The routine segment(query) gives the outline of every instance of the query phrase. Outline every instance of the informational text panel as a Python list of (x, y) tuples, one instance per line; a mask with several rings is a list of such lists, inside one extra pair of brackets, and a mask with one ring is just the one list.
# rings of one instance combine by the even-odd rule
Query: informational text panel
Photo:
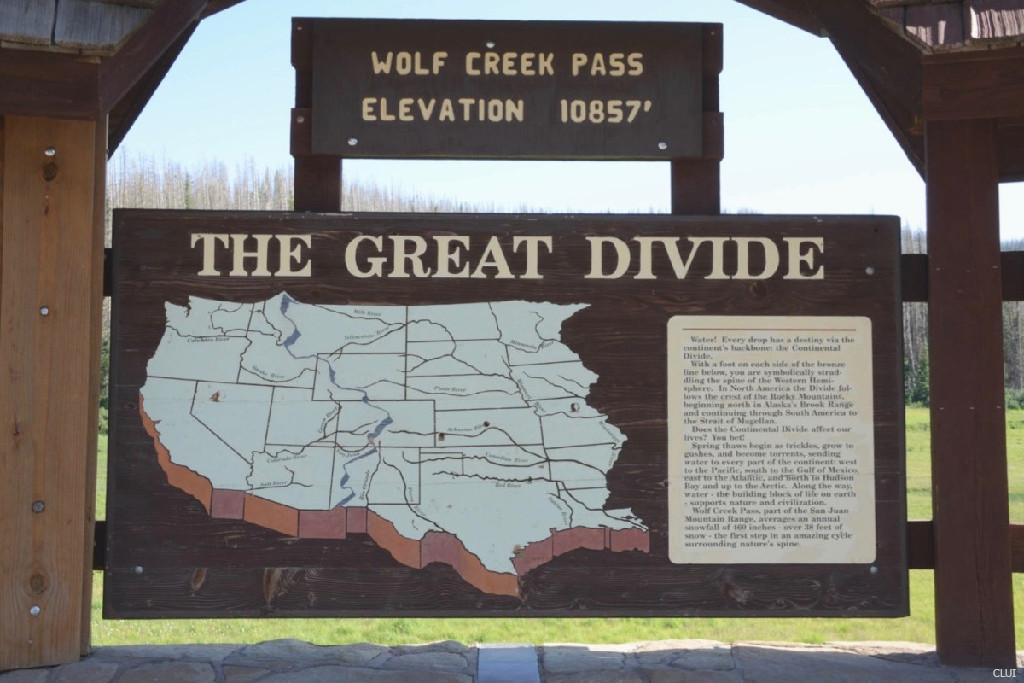
[(885, 217), (331, 214), (138, 210), (115, 213), (105, 612), (109, 617), (342, 616), (652, 616), (711, 615), (900, 616), (907, 608), (898, 219)]
[(668, 342), (669, 514), (670, 554), (673, 563), (865, 563), (876, 558), (871, 320), (865, 317), (675, 316), (669, 322)]

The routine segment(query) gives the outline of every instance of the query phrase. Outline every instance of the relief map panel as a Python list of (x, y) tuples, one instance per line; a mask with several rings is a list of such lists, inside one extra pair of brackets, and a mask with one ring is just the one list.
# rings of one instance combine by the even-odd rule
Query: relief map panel
[(899, 284), (899, 220), (888, 217), (355, 214), (119, 210), (114, 215), (110, 404), (104, 603), (107, 618), (494, 616), (903, 616), (908, 611)]
[(200, 501), (216, 516), (233, 516), (301, 538), (345, 538), (349, 516), (365, 523), (370, 537), (402, 563), (417, 568), (434, 561), (451, 564), (467, 582), (487, 592), (518, 595), (518, 577), (534, 566), (524, 548), (559, 534), (562, 548), (592, 547), (614, 534), (617, 548), (647, 551), (647, 528), (628, 509), (606, 510), (607, 476), (626, 437), (585, 401), (595, 376), (560, 339), (561, 322), (583, 307), (515, 301), (429, 306), (340, 306), (304, 304), (283, 292), (269, 300), (247, 305), (191, 297), (187, 307), (166, 304), (167, 325), (141, 391), (140, 411), (170, 474), (176, 470), (184, 491), (202, 491), (189, 480), (197, 476), (209, 480), (213, 490)]

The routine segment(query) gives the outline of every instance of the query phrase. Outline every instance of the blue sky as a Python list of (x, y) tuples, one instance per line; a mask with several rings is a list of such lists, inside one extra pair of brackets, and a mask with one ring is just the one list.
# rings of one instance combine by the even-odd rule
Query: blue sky
[[(512, 3), (490, 3), (479, 0), (248, 0), (203, 22), (125, 140), (119, 153), (172, 160), (189, 166), (219, 159), (232, 168), (251, 159), (257, 166), (284, 167), (292, 162), (288, 153), (289, 113), (294, 101), (294, 73), (290, 64), (290, 17), (323, 16), (468, 19), (701, 21), (724, 23), (725, 50), (721, 105), (726, 120), (726, 157), (722, 167), (723, 210), (768, 213), (859, 213), (896, 214), (913, 227), (924, 228), (924, 185), (828, 41), (813, 36), (729, 0), (522, 0)], [(415, 193), (513, 209), (525, 205), (543, 211), (668, 211), (668, 165), (656, 163), (592, 162), (345, 161), (345, 178)], [(1024, 237), (1024, 185), (1003, 186), (1001, 201), (1003, 237)]]

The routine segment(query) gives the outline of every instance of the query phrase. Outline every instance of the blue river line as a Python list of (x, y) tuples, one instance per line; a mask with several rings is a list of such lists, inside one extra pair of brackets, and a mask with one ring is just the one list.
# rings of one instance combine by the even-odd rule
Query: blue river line
[[(364, 389), (353, 387), (343, 387), (338, 383), (335, 369), (328, 363), (328, 374), (330, 383), (337, 388), (344, 391), (353, 391), (361, 394), (361, 401), (368, 406), (384, 413), (384, 417), (375, 427), (369, 438), (370, 442), (365, 450), (346, 460), (342, 465), (343, 475), (339, 481), (339, 487), (350, 492), (336, 507), (344, 506), (356, 496), (355, 491), (347, 486), (350, 476), (347, 471), (349, 465), (365, 458), (375, 455), (379, 452), (374, 442), (385, 430), (389, 425), (393, 424), (393, 419), (387, 410), (372, 403), (368, 394)], [(282, 294), (280, 310), (282, 316), (292, 324), (294, 329), (287, 339), (283, 341), (284, 348), (292, 358), (297, 360), (313, 358), (315, 354), (304, 356), (298, 356), (292, 351), (292, 347), (302, 334), (294, 320), (288, 316), (288, 310), (293, 303), (299, 303), (286, 294)]]

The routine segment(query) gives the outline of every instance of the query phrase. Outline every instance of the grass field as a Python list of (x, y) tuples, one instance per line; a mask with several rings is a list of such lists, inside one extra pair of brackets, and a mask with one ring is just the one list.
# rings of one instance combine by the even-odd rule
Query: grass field
[[(913, 570), (910, 578), (912, 616), (898, 619), (819, 618), (815, 619), (742, 619), (662, 618), (640, 619), (518, 619), (496, 618), (448, 619), (274, 619), (105, 621), (99, 616), (102, 597), (100, 574), (96, 574), (93, 608), (93, 640), (95, 644), (247, 643), (280, 638), (298, 638), (321, 644), (368, 642), (383, 644), (419, 643), (451, 638), (466, 643), (493, 642), (567, 642), (618, 643), (649, 639), (704, 638), (726, 641), (763, 640), (817, 643), (839, 640), (885, 640), (934, 643), (934, 609), (932, 571)], [(908, 515), (912, 520), (931, 518), (928, 410), (910, 407), (907, 411), (907, 469)], [(1012, 522), (1024, 523), (1024, 411), (1012, 411), (1007, 418), (1008, 453)], [(1017, 644), (1024, 641), (1024, 575), (1013, 575)], [(105, 510), (106, 438), (101, 436), (98, 496), (99, 515)]]

